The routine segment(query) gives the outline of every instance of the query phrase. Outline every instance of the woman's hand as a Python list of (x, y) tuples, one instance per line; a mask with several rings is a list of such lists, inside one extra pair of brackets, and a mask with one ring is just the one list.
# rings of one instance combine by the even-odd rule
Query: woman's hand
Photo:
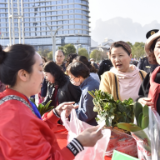
[(70, 113), (71, 113), (72, 109), (75, 109), (79, 107), (77, 106), (72, 105), (76, 102), (65, 102), (63, 103), (62, 103), (55, 108), (56, 112), (60, 115), (62, 114), (60, 113), (64, 110), (66, 110), (66, 117), (69, 117)]
[(77, 136), (77, 140), (84, 146), (87, 147), (91, 147), (95, 145), (97, 141), (103, 137), (103, 134), (102, 134), (100, 129), (98, 132), (96, 132), (99, 127), (100, 126), (95, 126), (97, 127), (92, 127), (83, 131), (84, 132), (80, 133), (78, 137)]
[(145, 97), (141, 98), (137, 101), (140, 103), (148, 106), (154, 107), (154, 103), (153, 103), (151, 98)]

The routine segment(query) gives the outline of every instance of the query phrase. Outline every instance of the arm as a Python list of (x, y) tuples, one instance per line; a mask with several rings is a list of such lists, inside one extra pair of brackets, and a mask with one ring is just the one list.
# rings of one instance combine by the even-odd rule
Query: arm
[(86, 95), (81, 95), (84, 97), (82, 98), (81, 99), (79, 105), (79, 107), (76, 111), (78, 118), (79, 119), (85, 122), (87, 122), (95, 118), (97, 114), (97, 113), (93, 111), (93, 109), (94, 105), (92, 101), (94, 99), (89, 94), (87, 91)]
[(110, 94), (111, 94), (111, 88), (110, 90), (111, 85), (109, 80), (110, 76), (108, 72), (105, 72), (101, 77), (101, 82), (100, 83), (99, 90), (104, 91), (102, 92), (106, 92)]

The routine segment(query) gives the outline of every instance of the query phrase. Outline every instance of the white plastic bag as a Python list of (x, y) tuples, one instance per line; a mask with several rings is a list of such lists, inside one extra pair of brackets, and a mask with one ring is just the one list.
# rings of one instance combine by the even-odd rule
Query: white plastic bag
[(160, 160), (160, 126), (160, 118), (159, 114), (156, 111), (152, 110), (149, 106), (149, 126), (145, 129), (141, 131), (133, 132), (132, 133), (133, 138), (135, 139), (137, 143), (138, 153), (138, 158), (141, 160)]
[[(111, 131), (108, 129), (104, 129), (102, 132), (103, 136), (96, 144), (94, 147), (85, 147), (84, 150), (77, 155), (74, 160), (104, 160), (105, 152), (108, 145), (109, 139), (110, 139)], [(65, 117), (65, 111), (62, 112), (61, 117), (63, 124), (68, 131), (68, 143), (74, 138), (76, 138), (80, 133), (86, 129), (91, 127), (92, 126), (88, 124), (84, 122), (83, 122), (77, 118), (77, 116), (75, 110), (73, 109), (71, 113), (71, 118), (69, 122)]]

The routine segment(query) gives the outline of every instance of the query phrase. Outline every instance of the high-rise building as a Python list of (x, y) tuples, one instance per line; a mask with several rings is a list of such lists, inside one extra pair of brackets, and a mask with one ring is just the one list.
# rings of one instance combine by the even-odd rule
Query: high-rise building
[[(62, 26), (62, 28), (58, 30), (56, 37), (57, 41), (56, 42), (57, 46), (64, 45), (70, 43), (77, 45), (81, 44), (85, 48), (89, 51), (91, 42), (89, 34), (89, 4), (88, 0), (22, 0), (23, 4), (24, 33), (25, 43), (33, 45), (37, 48), (41, 46), (45, 46), (52, 47), (52, 40), (50, 31), (47, 25), (50, 26), (54, 33), (58, 28)], [(0, 0), (0, 44), (6, 47), (9, 43), (9, 37), (8, 4), (8, 0)], [(18, 19), (14, 18), (14, 27), (15, 43), (18, 43)], [(17, 12), (17, 0), (13, 0), (13, 13), (16, 14)]]

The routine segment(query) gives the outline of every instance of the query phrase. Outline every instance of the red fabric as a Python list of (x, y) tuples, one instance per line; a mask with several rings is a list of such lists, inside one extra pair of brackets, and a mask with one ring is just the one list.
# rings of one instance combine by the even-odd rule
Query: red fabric
[[(41, 120), (34, 115), (28, 107), (21, 102), (16, 100), (10, 100), (3, 103), (0, 107), (0, 160), (14, 160), (12, 159), (21, 160), (73, 160), (74, 156), (66, 146), (59, 148), (54, 132), (50, 129), (56, 128), (58, 119), (53, 113), (52, 111), (44, 115), (44, 121)], [(7, 88), (4, 92), (0, 93), (0, 99), (8, 95), (16, 95), (24, 99), (29, 103), (28, 99), (23, 95), (15, 91)]]
[[(56, 129), (55, 127), (53, 130), (55, 134), (56, 138), (60, 148), (62, 149), (63, 147), (67, 145), (67, 138), (68, 132), (65, 128), (64, 126), (60, 125), (58, 125)], [(111, 160), (111, 157), (109, 157), (105, 156), (105, 160)]]
[(148, 97), (151, 98), (153, 103), (154, 103), (154, 107), (157, 112), (157, 108), (156, 105), (157, 107), (157, 102), (160, 92), (160, 84), (159, 84), (155, 82), (154, 81), (158, 72), (160, 72), (160, 67), (157, 67), (151, 75), (150, 80), (150, 87)]

